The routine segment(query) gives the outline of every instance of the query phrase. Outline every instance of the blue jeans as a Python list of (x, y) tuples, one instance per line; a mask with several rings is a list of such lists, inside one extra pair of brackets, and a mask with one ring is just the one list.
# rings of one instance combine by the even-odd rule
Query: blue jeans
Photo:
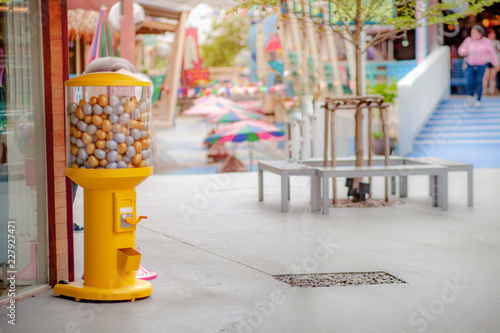
[(477, 96), (477, 100), (480, 101), (481, 99), (483, 87), (483, 79), (486, 67), (486, 63), (485, 65), (468, 65), (466, 71), (467, 87), (467, 91), (468, 95), (474, 97), (475, 93)]

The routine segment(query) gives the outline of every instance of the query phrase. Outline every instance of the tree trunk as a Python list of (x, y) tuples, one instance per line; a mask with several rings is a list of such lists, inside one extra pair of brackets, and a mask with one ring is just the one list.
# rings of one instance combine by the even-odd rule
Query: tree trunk
[[(356, 7), (355, 30), (353, 36), (353, 44), (355, 48), (356, 75), (355, 79), (356, 85), (356, 96), (360, 96), (363, 94), (362, 87), (362, 49), (363, 45), (361, 45), (362, 41), (362, 35), (361, 8), (362, 4), (360, 0), (356, 0)], [(362, 108), (356, 108), (355, 121), (356, 159), (355, 166), (363, 166), (363, 112)], [(356, 178), (353, 182), (353, 187), (357, 189), (361, 178)]]

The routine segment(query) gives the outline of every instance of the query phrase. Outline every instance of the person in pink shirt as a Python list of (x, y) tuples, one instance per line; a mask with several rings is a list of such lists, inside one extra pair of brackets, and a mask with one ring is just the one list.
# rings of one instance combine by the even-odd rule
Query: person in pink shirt
[(477, 99), (476, 105), (480, 107), (483, 87), (483, 79), (486, 67), (490, 61), (497, 71), (500, 68), (499, 63), (491, 43), (488, 39), (484, 37), (484, 28), (478, 25), (474, 25), (471, 30), (471, 36), (466, 38), (458, 50), (459, 55), (465, 57), (464, 61), (467, 63), (466, 75), (467, 83), (467, 93), (470, 95), (469, 100), (469, 104), (472, 105), (475, 95)]

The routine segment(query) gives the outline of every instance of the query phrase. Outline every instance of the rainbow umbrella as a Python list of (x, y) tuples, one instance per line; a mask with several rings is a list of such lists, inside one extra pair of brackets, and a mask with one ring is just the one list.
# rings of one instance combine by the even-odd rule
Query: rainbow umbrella
[(115, 55), (115, 46), (114, 39), (107, 25), (107, 15), (108, 11), (106, 7), (102, 4), (99, 14), (96, 30), (93, 37), (91, 44), (90, 51), (86, 63), (89, 64), (93, 60), (100, 57), (107, 57)]
[(234, 109), (229, 109), (229, 110), (217, 114), (211, 115), (204, 119), (205, 122), (210, 123), (230, 123), (244, 120), (257, 119), (261, 119), (264, 115), (248, 111), (242, 111)]
[(214, 143), (218, 141), (223, 142), (242, 142), (246, 141), (249, 142), (250, 161), (250, 169), (252, 165), (252, 150), (250, 146), (250, 142), (253, 142), (261, 140), (267, 140), (278, 141), (284, 139), (285, 131), (273, 125), (259, 120), (243, 120), (224, 127), (220, 129), (205, 139), (205, 142), (210, 143)]

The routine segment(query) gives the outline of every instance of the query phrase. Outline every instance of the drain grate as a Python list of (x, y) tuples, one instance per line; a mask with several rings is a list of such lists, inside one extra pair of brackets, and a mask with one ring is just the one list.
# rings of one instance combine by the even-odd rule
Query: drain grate
[(329, 273), (307, 274), (275, 275), (273, 277), (282, 282), (289, 284), (293, 287), (321, 287), (344, 286), (370, 285), (381, 284), (397, 284), (408, 283), (403, 280), (395, 276), (385, 272), (355, 272), (353, 273)]

